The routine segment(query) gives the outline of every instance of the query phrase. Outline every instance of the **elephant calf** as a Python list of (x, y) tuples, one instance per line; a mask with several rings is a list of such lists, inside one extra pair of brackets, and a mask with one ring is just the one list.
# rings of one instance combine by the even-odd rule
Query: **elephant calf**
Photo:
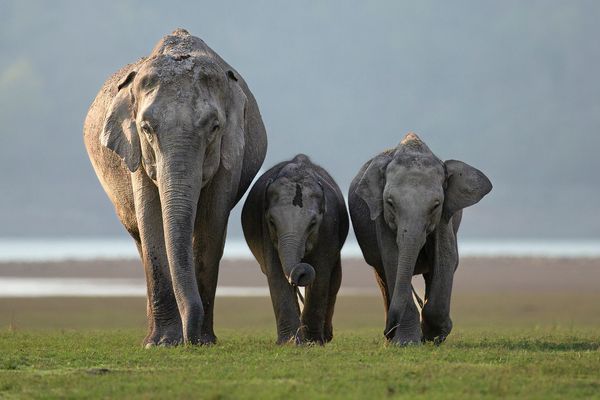
[[(449, 315), (453, 276), (458, 265), (457, 234), (462, 215), (462, 209), (476, 203), (492, 189), (492, 184), (482, 172), (460, 161), (452, 160), (441, 162), (417, 135), (409, 132), (397, 147), (381, 153), (364, 164), (351, 184), (349, 192), (349, 209), (357, 239), (367, 263), (374, 267), (377, 279), (383, 295), (386, 309), (386, 321), (385, 336), (394, 343), (403, 345), (429, 340), (439, 343), (443, 342), (452, 329), (452, 322)], [(411, 278), (418, 274), (423, 274), (426, 286), (425, 299), (421, 320), (412, 296)]]
[[(331, 176), (322, 168), (312, 163), (307, 156), (300, 154), (289, 161), (281, 162), (262, 175), (250, 191), (242, 212), (242, 224), (245, 238), (251, 250), (267, 277), (276, 319), (279, 345), (290, 341), (326, 343), (333, 338), (332, 319), (335, 301), (341, 282), (341, 268), (340, 251), (347, 236), (349, 223), (343, 195)], [(301, 315), (297, 299), (297, 286), (306, 286), (306, 297)]]

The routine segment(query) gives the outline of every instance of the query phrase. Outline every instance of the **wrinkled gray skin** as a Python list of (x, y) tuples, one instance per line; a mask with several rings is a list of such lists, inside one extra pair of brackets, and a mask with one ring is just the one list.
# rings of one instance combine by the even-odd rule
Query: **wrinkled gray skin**
[[(242, 226), (247, 243), (267, 277), (276, 319), (279, 344), (290, 342), (316, 342), (322, 344), (331, 340), (333, 336), (332, 320), (336, 296), (341, 283), (341, 270), (340, 251), (347, 236), (349, 224), (344, 198), (338, 186), (325, 170), (311, 162), (307, 156), (300, 154), (293, 159), (278, 164), (262, 175), (251, 189), (242, 211)], [(306, 286), (306, 295), (304, 308), (301, 314), (296, 294), (297, 286)]]
[[(396, 148), (381, 153), (366, 163), (351, 183), (349, 194), (349, 209), (356, 236), (367, 263), (373, 267), (384, 298), (386, 313), (385, 336), (393, 343), (401, 345), (419, 343), (424, 340), (442, 343), (451, 331), (450, 304), (453, 276), (458, 265), (457, 234), (462, 215), (462, 209), (476, 203), (492, 189), (491, 183), (482, 172), (460, 161), (452, 160), (441, 162), (415, 134), (409, 133)], [(426, 282), (425, 303), (420, 324), (419, 313), (412, 296), (411, 278), (422, 273)]]
[(267, 144), (265, 131), (256, 102), (241, 76), (203, 42), (181, 28), (158, 42), (150, 55), (124, 67), (107, 80), (91, 106), (84, 125), (84, 140), (90, 159), (104, 189), (115, 206), (118, 217), (136, 242), (145, 270), (147, 283), (149, 331), (144, 341), (145, 346), (160, 345), (211, 343), (216, 341), (213, 329), (213, 310), (219, 263), (223, 250), (227, 222), (231, 208), (238, 202), (262, 164)]

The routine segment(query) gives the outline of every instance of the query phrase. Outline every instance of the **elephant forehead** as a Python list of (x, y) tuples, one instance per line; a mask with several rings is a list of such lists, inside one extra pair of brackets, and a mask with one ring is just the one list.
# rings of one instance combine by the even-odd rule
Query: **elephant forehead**
[(269, 186), (268, 193), (268, 197), (274, 204), (298, 207), (300, 208), (309, 207), (318, 203), (321, 193), (315, 189), (314, 185), (290, 180), (285, 177), (274, 182)]
[(444, 177), (445, 176), (445, 172), (443, 164), (437, 157), (431, 156), (424, 156), (416, 154), (408, 154), (396, 157), (388, 164), (386, 171), (388, 175), (420, 175)]
[(152, 80), (161, 84), (170, 84), (184, 81), (203, 82), (210, 82), (219, 85), (224, 85), (226, 80), (225, 74), (219, 65), (213, 60), (207, 57), (176, 57), (172, 55), (161, 55), (147, 59), (138, 73), (141, 75), (141, 81), (146, 76)]
[(425, 154), (417, 152), (404, 152), (402, 153), (397, 153), (393, 159), (390, 163), (388, 167), (393, 168), (401, 167), (408, 168), (424, 169), (431, 168), (441, 168), (443, 171), (442, 163), (437, 157), (432, 154)]
[(395, 164), (390, 163), (386, 172), (386, 180), (388, 184), (393, 186), (398, 185), (425, 186), (442, 186), (445, 179), (445, 175), (443, 167), (441, 164), (437, 165), (414, 163), (410, 164), (399, 163)]

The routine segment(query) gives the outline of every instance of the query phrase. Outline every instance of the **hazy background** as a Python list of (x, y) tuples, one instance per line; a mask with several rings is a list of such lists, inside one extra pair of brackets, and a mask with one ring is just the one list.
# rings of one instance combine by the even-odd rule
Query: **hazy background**
[[(330, 171), (345, 192), (361, 164), (378, 152), (397, 143), (408, 130), (416, 131), (439, 157), (460, 159), (485, 171), (495, 186), (491, 194), (464, 214), (462, 233), (467, 238), (600, 238), (599, 194), (600, 146), (600, 1), (363, 1), (359, 2), (173, 1), (48, 1), (0, 0), (0, 237), (40, 237), (121, 236), (125, 235), (92, 170), (82, 142), (82, 126), (87, 109), (105, 79), (123, 65), (147, 54), (162, 36), (181, 26), (204, 40), (243, 75), (257, 99), (268, 132), (269, 146), (264, 168), (302, 151)], [(239, 205), (232, 216), (230, 235), (240, 236)]]

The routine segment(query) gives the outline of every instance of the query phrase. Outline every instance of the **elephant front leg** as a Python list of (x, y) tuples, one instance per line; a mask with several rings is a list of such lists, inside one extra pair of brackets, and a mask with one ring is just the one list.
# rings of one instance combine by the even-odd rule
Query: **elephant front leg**
[(451, 332), (453, 325), (450, 316), (450, 304), (452, 277), (448, 277), (444, 279), (440, 276), (428, 274), (425, 279), (427, 289), (425, 304), (422, 313), (422, 318), (421, 325), (424, 341), (432, 341), (436, 344), (441, 344)]
[(134, 176), (133, 185), (136, 194), (135, 199), (136, 216), (139, 230), (139, 239), (137, 243), (145, 271), (148, 298), (147, 307), (149, 332), (143, 342), (145, 347), (160, 345), (176, 345), (182, 343), (182, 324), (175, 297), (165, 248), (160, 203), (156, 188), (142, 172), (138, 171)]
[[(200, 342), (203, 344), (216, 344), (217, 338), (214, 332), (214, 307), (218, 277), (219, 265), (222, 254), (223, 244), (224, 240), (221, 240), (212, 247), (207, 248), (203, 251), (195, 250), (196, 273), (198, 288), (203, 302), (205, 314), (201, 330), (201, 335)], [(210, 243), (210, 241), (206, 241), (203, 243)]]
[(300, 343), (303, 339), (303, 333), (301, 329), (300, 316), (300, 311), (295, 290), (288, 282), (284, 274), (278, 257), (275, 252), (264, 268), (266, 272), (273, 307), (277, 326), (277, 344), (294, 343)]
[(331, 275), (334, 267), (324, 262), (315, 261), (310, 264), (315, 268), (316, 275), (315, 279), (311, 285), (307, 287), (304, 307), (301, 318), (302, 324), (305, 330), (305, 340), (309, 342), (313, 342), (321, 344), (325, 344), (325, 325), (329, 303), (329, 296), (331, 279)]
[(194, 254), (197, 284), (203, 303), (205, 313), (201, 333), (201, 344), (214, 344), (217, 340), (214, 330), (214, 307), (220, 262), (223, 254), (229, 210), (222, 207), (222, 204), (226, 204), (225, 200), (221, 201), (213, 198), (203, 198), (199, 207), (194, 236)]
[(452, 330), (452, 321), (450, 317), (450, 305), (454, 273), (458, 264), (458, 255), (456, 249), (456, 242), (453, 240), (454, 236), (448, 238), (442, 237), (438, 241), (438, 245), (434, 262), (430, 271), (424, 275), (426, 286), (425, 303), (422, 313), (422, 319), (421, 324), (424, 340), (440, 344), (445, 340)]
[(324, 338), (325, 342), (330, 342), (333, 338), (333, 327), (332, 322), (337, 294), (341, 285), (342, 274), (341, 265), (341, 260), (338, 258), (336, 265), (331, 273), (329, 292), (328, 299), (328, 304), (325, 318), (324, 331)]
[[(385, 268), (385, 281), (387, 284), (386, 293), (389, 293), (389, 298), (384, 335), (391, 343), (403, 346), (410, 345), (420, 344), (422, 340), (419, 312), (415, 304), (413, 297), (411, 284), (413, 273), (414, 257), (404, 261), (399, 262), (393, 254), (384, 258)], [(398, 267), (394, 265), (405, 266), (404, 268)]]
[(420, 317), (419, 312), (412, 297), (412, 292), (407, 295), (408, 299), (406, 303), (404, 311), (401, 318), (398, 318), (395, 312), (391, 311), (393, 308), (393, 303), (387, 316), (386, 329), (385, 335), (392, 343), (400, 345), (418, 344), (421, 343), (422, 337), (420, 326)]

